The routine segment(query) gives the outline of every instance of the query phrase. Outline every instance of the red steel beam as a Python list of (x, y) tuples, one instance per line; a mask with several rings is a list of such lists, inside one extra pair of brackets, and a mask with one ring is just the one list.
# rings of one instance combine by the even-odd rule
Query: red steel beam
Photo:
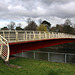
[(52, 46), (57, 45), (68, 43), (70, 43), (75, 42), (75, 39), (65, 38), (61, 38), (59, 39), (47, 39), (41, 40), (37, 40), (33, 41), (35, 40), (31, 41), (27, 41), (19, 42), (9, 43), (10, 52), (10, 56), (11, 55), (18, 53), (21, 53), (23, 49), (24, 52), (38, 49)]

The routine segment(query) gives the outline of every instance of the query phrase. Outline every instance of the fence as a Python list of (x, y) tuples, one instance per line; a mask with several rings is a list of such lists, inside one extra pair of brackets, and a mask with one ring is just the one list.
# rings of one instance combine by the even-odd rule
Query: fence
[(23, 52), (22, 50), (22, 53), (15, 54), (15, 56), (28, 58), (32, 58), (38, 60), (44, 60), (52, 62), (57, 62), (70, 63), (75, 63), (75, 54), (66, 53), (62, 53), (50, 52), (45, 52), (39, 51), (35, 51)]

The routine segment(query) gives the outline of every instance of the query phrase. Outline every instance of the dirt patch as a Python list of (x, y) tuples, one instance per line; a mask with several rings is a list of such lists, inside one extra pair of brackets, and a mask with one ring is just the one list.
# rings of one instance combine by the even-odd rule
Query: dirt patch
[(19, 68), (19, 69), (23, 67), (12, 64), (9, 64), (8, 66), (14, 68)]

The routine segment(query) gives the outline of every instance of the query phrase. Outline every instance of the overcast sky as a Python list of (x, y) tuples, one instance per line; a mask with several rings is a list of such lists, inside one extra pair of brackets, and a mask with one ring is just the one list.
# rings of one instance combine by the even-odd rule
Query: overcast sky
[(46, 20), (50, 22), (53, 26), (57, 24), (61, 24), (64, 23), (65, 19), (69, 18), (72, 22), (73, 23), (75, 23), (75, 0), (0, 0), (0, 27), (1, 27), (8, 24), (8, 22), (13, 21), (15, 21), (17, 23), (21, 22), (23, 25), (24, 26), (28, 25), (26, 24), (26, 20), (28, 17), (33, 18), (37, 23), (38, 19)]

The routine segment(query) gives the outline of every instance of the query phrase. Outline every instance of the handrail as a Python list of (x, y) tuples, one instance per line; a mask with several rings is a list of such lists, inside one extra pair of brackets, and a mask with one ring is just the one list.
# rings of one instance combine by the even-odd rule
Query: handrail
[(18, 30), (10, 30), (6, 31), (8, 30), (2, 31), (1, 29), (0, 34), (1, 36), (1, 33), (3, 37), (9, 41), (7, 42), (15, 42), (22, 41), (35, 40), (48, 39), (62, 38), (75, 38), (75, 35), (68, 34), (64, 33), (50, 32), (44, 31), (32, 31)]
[(8, 42), (4, 37), (0, 35), (0, 57), (6, 62), (10, 61), (9, 60), (9, 46)]

